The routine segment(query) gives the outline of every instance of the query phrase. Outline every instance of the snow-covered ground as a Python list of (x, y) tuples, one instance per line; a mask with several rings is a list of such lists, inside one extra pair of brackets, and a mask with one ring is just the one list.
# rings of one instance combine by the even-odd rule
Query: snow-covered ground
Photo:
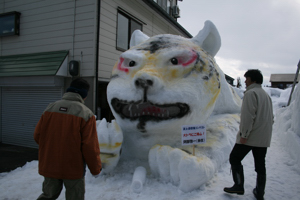
[[(225, 163), (209, 182), (198, 189), (191, 192), (185, 193), (179, 190), (178, 187), (170, 183), (163, 182), (155, 178), (148, 172), (141, 193), (136, 193), (131, 190), (131, 185), (134, 171), (138, 161), (121, 161), (112, 175), (103, 175), (95, 179), (88, 171), (86, 178), (86, 199), (89, 200), (99, 199), (104, 200), (124, 200), (128, 199), (159, 200), (197, 200), (201, 199), (210, 200), (219, 200), (238, 199), (251, 200), (255, 199), (252, 193), (256, 183), (256, 176), (252, 154), (250, 152), (246, 157), (243, 162), (245, 173), (245, 195), (241, 196), (223, 193), (223, 188), (233, 184), (231, 175), (229, 162)], [(270, 200), (300, 200), (300, 95), (300, 87), (295, 89), (291, 105), (286, 107), (291, 89), (284, 90), (268, 88), (264, 88), (272, 97), (275, 115), (275, 123), (273, 129), (273, 136), (271, 146), (268, 150), (266, 161), (267, 171), (267, 181), (265, 199)], [(24, 166), (8, 173), (0, 173), (0, 200), (26, 200), (36, 199), (41, 192), (43, 177), (38, 174), (38, 161), (32, 161)], [(62, 193), (58, 199), (64, 199), (64, 189)]]

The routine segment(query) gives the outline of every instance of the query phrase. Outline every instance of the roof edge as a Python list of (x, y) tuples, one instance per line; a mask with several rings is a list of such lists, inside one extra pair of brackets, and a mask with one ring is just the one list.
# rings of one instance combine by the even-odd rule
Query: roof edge
[(173, 25), (187, 37), (189, 38), (193, 38), (193, 36), (184, 28), (175, 20), (170, 16), (156, 3), (152, 0), (141, 0), (145, 3), (151, 8), (155, 11), (161, 16)]

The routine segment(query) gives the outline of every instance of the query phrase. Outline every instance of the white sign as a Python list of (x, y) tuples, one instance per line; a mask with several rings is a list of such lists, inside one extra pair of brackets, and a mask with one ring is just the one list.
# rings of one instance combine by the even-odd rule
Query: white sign
[(183, 125), (182, 128), (182, 145), (189, 145), (206, 143), (206, 129), (205, 125)]

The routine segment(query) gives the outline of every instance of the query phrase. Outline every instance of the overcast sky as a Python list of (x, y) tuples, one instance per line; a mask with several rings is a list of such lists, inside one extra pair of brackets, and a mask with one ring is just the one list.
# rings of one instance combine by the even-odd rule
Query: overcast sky
[(212, 21), (217, 28), (221, 37), (221, 47), (215, 58), (221, 69), (228, 75), (235, 79), (235, 85), (237, 77), (240, 77), (243, 85), (245, 80), (243, 76), (248, 69), (260, 69), (264, 76), (264, 80), (263, 85), (272, 85), (269, 81), (270, 74), (287, 73), (295, 74), (297, 69), (297, 65), (300, 59), (300, 0), (206, 0), (184, 0), (178, 2), (181, 17), (177, 20), (184, 28), (194, 36), (202, 29), (206, 20)]

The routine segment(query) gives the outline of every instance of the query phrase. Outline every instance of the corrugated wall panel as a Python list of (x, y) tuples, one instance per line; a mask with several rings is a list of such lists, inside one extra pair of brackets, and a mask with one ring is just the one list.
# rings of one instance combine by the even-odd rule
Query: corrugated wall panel
[(2, 90), (1, 118), (2, 124), (2, 142), (4, 143), (23, 146), (30, 147), (38, 147), (33, 138), (33, 133), (36, 125), (47, 105), (52, 102), (59, 100), (62, 96), (62, 88), (58, 87), (3, 87)]

